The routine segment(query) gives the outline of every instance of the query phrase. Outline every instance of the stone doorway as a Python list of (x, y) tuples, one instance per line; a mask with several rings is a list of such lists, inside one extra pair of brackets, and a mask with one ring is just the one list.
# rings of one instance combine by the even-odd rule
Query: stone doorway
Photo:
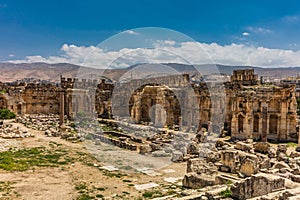
[(253, 128), (253, 132), (258, 133), (259, 131), (259, 116), (257, 115), (254, 116)]
[(278, 117), (279, 116), (273, 115), (270, 116), (269, 125), (269, 133), (272, 134), (277, 134)]
[(20, 115), (22, 114), (22, 106), (23, 105), (19, 104), (17, 106), (17, 114)]
[(244, 117), (240, 114), (238, 117), (238, 132), (241, 133), (244, 131)]

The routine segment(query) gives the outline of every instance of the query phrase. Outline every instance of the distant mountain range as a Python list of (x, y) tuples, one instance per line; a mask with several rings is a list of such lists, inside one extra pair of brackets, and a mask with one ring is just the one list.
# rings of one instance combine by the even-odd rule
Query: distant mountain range
[[(44, 63), (24, 63), (20, 64), (6, 63), (0, 63), (0, 82), (10, 82), (26, 78), (32, 78), (55, 82), (59, 82), (60, 76), (73, 78), (79, 74), (84, 77), (93, 79), (102, 76), (106, 77), (113, 80), (117, 80), (121, 77), (127, 72), (129, 72), (137, 67), (141, 66), (146, 64), (140, 64), (134, 65), (130, 67), (121, 69), (97, 69), (85, 67), (80, 66), (67, 63), (50, 64)], [(300, 67), (276, 68), (265, 68), (249, 66), (238, 66), (216, 65), (206, 64), (208, 65), (196, 65), (195, 67), (191, 65), (180, 64), (174, 63), (168, 63), (166, 64), (162, 64), (180, 73), (185, 73), (194, 74), (198, 71), (194, 68), (197, 68), (200, 73), (204, 72), (208, 73), (212, 73), (215, 71), (211, 69), (217, 68), (220, 73), (224, 74), (231, 75), (233, 70), (238, 69), (255, 68), (255, 73), (261, 76), (279, 77), (296, 76), (300, 73)], [(150, 64), (153, 66), (161, 64)]]

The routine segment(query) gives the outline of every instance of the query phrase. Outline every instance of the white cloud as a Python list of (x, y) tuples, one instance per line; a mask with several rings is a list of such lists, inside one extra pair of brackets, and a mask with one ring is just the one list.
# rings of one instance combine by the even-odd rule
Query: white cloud
[(156, 40), (158, 41), (154, 42), (153, 46), (157, 48), (167, 46), (173, 46), (177, 43), (175, 41), (171, 40)]
[(10, 54), (7, 56), (11, 57), (15, 57), (15, 55), (14, 54)]
[(286, 16), (282, 18), (283, 21), (289, 23), (295, 23), (299, 21), (299, 16), (293, 15), (289, 15), (291, 16)]
[(273, 33), (273, 31), (269, 29), (261, 27), (257, 27), (249, 26), (248, 28), (247, 26), (247, 30), (250, 32), (258, 34), (268, 34)]
[(121, 33), (125, 33), (133, 35), (141, 35), (139, 33), (132, 30), (127, 30)]
[(251, 34), (248, 32), (243, 32), (242, 35), (245, 36), (249, 36)]
[(126, 67), (138, 63), (180, 63), (203, 64), (214, 63), (228, 65), (248, 65), (266, 67), (283, 67), (300, 66), (300, 51), (296, 51), (280, 49), (273, 49), (261, 47), (257, 47), (240, 44), (232, 44), (223, 46), (216, 43), (206, 44), (207, 43), (189, 42), (178, 43), (170, 40), (158, 41), (154, 44), (155, 48), (151, 49), (139, 48), (134, 49), (124, 48), (117, 51), (106, 51), (100, 48), (93, 46), (88, 47), (64, 44), (61, 48), (61, 55), (57, 56), (43, 57), (38, 55), (34, 56), (28, 56), (23, 60), (12, 60), (8, 62), (17, 63), (30, 63), (35, 62), (58, 63), (62, 63), (62, 62), (82, 65), (91, 67), (104, 68), (108, 68), (109, 66), (118, 67)]

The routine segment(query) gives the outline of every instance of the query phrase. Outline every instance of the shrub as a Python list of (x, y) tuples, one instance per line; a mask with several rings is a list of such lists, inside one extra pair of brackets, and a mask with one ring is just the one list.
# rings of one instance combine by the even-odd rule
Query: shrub
[(0, 109), (0, 119), (14, 119), (16, 116), (16, 114), (7, 109)]

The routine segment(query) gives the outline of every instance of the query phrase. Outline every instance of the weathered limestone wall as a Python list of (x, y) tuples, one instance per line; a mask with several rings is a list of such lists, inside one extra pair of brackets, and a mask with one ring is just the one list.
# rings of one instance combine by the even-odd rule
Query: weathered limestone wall
[[(262, 137), (262, 133), (266, 133), (268, 139), (283, 141), (296, 141), (296, 120), (297, 116), (296, 111), (296, 100), (293, 86), (271, 86), (257, 85), (259, 86), (243, 87), (235, 93), (235, 96), (232, 96), (230, 101), (233, 102), (231, 106), (232, 115), (231, 126), (231, 136), (242, 139), (251, 138), (257, 139)], [(264, 119), (263, 109), (266, 111)]]
[(76, 78), (72, 79), (73, 78), (67, 78), (61, 77), (61, 89), (64, 94), (64, 111), (67, 116), (71, 118), (76, 117), (78, 113), (90, 115), (94, 115), (96, 114), (101, 117), (106, 118), (112, 118), (111, 109), (111, 98), (114, 86), (114, 84), (106, 82), (103, 78), (99, 84), (97, 80), (90, 80), (84, 79), (80, 80)]
[[(105, 118), (116, 117), (126, 117), (131, 118), (134, 123), (151, 122), (151, 117), (155, 116), (157, 118), (152, 120), (155, 125), (172, 127), (173, 125), (177, 125), (184, 129), (189, 130), (194, 127), (198, 127), (198, 130), (204, 127), (211, 131), (218, 131), (222, 128), (230, 133), (233, 137), (241, 139), (252, 138), (261, 140), (264, 136), (269, 139), (285, 141), (297, 141), (296, 136), (296, 102), (294, 88), (293, 86), (280, 86), (258, 85), (258, 79), (253, 69), (249, 70), (240, 70), (234, 71), (231, 78), (231, 82), (225, 83), (225, 88), (226, 98), (222, 98), (222, 94), (211, 90), (211, 88), (218, 89), (218, 87), (209, 85), (203, 83), (195, 85), (190, 83), (188, 75), (175, 75), (163, 77), (135, 80), (124, 83), (119, 83), (115, 86), (102, 80), (97, 86), (95, 91), (91, 91), (91, 88), (95, 88), (96, 81), (86, 80), (78, 81), (78, 79), (61, 79), (61, 86), (65, 91), (65, 113), (70, 116), (74, 113), (81, 111), (89, 112), (96, 111), (98, 115)], [(222, 123), (215, 130), (210, 124)], [(90, 99), (91, 92), (95, 92), (95, 99)], [(89, 107), (86, 111), (87, 104), (95, 106), (95, 110)], [(212, 102), (212, 98), (220, 99)], [(212, 97), (213, 94), (221, 97)], [(224, 120), (222, 114), (226, 115)]]
[[(268, 85), (259, 85), (257, 76), (252, 68), (251, 70), (235, 70), (230, 82), (222, 83), (192, 83), (187, 75), (175, 75), (153, 78), (132, 80), (128, 82), (114, 84), (103, 79), (99, 82), (95, 80), (65, 78), (61, 77), (61, 86), (40, 84), (25, 84), (13, 85), (0, 84), (0, 90), (5, 89), (5, 93), (0, 94), (0, 108), (8, 108), (18, 114), (55, 113), (61, 113), (60, 108), (64, 110), (63, 115), (73, 118), (79, 113), (86, 113), (106, 118), (126, 118), (136, 123), (151, 122), (160, 127), (167, 126), (171, 127), (175, 125), (185, 130), (200, 130), (203, 126), (210, 132), (218, 132), (222, 129), (235, 138), (244, 139), (251, 138), (264, 140), (269, 139), (283, 141), (297, 141), (296, 126), (297, 122), (295, 88), (291, 85), (274, 86)], [(59, 94), (63, 93), (63, 99)], [(65, 104), (60, 107), (60, 103)]]
[(160, 127), (168, 126), (169, 127), (173, 127), (173, 125), (179, 125), (180, 121), (181, 113), (179, 102), (174, 93), (168, 87), (164, 86), (145, 86), (141, 91), (137, 91), (131, 96), (129, 108), (131, 113), (130, 114), (132, 119), (135, 123), (148, 122), (153, 122), (155, 126)]
[(19, 115), (24, 114), (39, 114), (37, 113), (45, 114), (49, 113), (58, 114), (59, 112), (58, 107), (59, 109), (59, 101), (57, 92), (58, 88), (56, 85), (48, 84), (28, 84), (24, 83), (17, 85), (7, 85), (0, 89), (6, 91), (0, 95), (0, 108), (2, 109), (7, 108)]
[(95, 109), (99, 117), (106, 118), (112, 118), (112, 113), (111, 106), (112, 108), (111, 99), (114, 87), (114, 85), (113, 83), (109, 83), (104, 80), (101, 80), (101, 83), (97, 85), (97, 87), (95, 95)]
[[(172, 75), (168, 76), (155, 78), (131, 80), (130, 82), (116, 84), (113, 93), (112, 106), (112, 110), (115, 117), (126, 118), (134, 122), (149, 121), (149, 109), (155, 105), (161, 105), (162, 110), (157, 109), (156, 112), (164, 112), (163, 109), (167, 113), (166, 124), (164, 125), (170, 126), (179, 124), (186, 129), (190, 129), (199, 125), (199, 113), (197, 96), (190, 84), (188, 75)], [(182, 117), (178, 120), (179, 111)], [(157, 115), (159, 118), (161, 115)]]
[(49, 113), (54, 114), (58, 114), (59, 112), (59, 94), (58, 89), (59, 88), (54, 85), (48, 84), (47, 85), (41, 84), (30, 84), (25, 87), (24, 92), (22, 92), (22, 98), (25, 103), (22, 105), (18, 105), (22, 107), (25, 106), (25, 110), (24, 110), (26, 114), (47, 114)]

